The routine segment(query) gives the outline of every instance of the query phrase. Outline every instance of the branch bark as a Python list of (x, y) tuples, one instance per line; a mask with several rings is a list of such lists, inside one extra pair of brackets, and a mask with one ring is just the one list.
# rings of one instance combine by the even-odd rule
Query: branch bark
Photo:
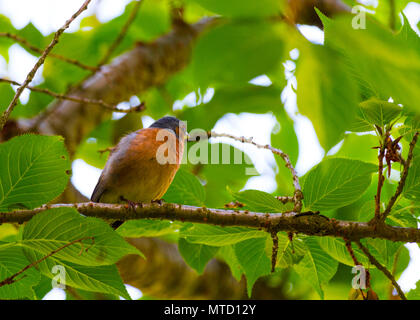
[(154, 203), (148, 204), (138, 204), (133, 207), (125, 204), (109, 204), (89, 202), (85, 203), (47, 205), (33, 210), (21, 210), (5, 213), (0, 213), (0, 223), (11, 222), (22, 223), (31, 219), (34, 215), (52, 208), (74, 208), (83, 215), (111, 220), (117, 219), (122, 221), (136, 219), (165, 219), (175, 221), (201, 223), (223, 226), (240, 226), (259, 229), (264, 229), (268, 231), (283, 231), (318, 236), (329, 236), (345, 238), (351, 241), (355, 241), (364, 238), (379, 238), (393, 241), (410, 242), (420, 242), (420, 229), (395, 227), (386, 225), (375, 226), (367, 223), (336, 220), (311, 212), (298, 213), (292, 212), (271, 214), (245, 211), (224, 210), (167, 203), (161, 204)]

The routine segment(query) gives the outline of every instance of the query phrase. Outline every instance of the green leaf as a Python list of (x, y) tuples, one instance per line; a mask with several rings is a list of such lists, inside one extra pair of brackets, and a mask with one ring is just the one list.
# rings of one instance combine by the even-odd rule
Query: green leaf
[(393, 242), (389, 240), (381, 239), (367, 239), (366, 242), (369, 250), (374, 257), (384, 266), (390, 270), (393, 266), (394, 257), (397, 251), (403, 244), (399, 242)]
[(286, 206), (278, 200), (272, 195), (262, 191), (256, 190), (247, 190), (236, 193), (232, 192), (234, 199), (246, 205), (246, 208), (252, 211), (259, 212), (263, 212), (280, 213), (284, 211)]
[(182, 238), (179, 238), (178, 243), (178, 248), (180, 253), (188, 265), (194, 269), (200, 274), (202, 274), (206, 265), (211, 258), (213, 258), (219, 249), (219, 247), (209, 246), (201, 244), (197, 244), (191, 243)]
[(335, 155), (337, 157), (353, 159), (377, 164), (378, 160), (378, 154), (377, 150), (372, 148), (379, 145), (378, 137), (372, 134), (366, 134), (362, 135), (351, 133), (345, 135), (343, 144), (340, 149)]
[(417, 223), (418, 221), (413, 215), (411, 211), (413, 209), (409, 207), (405, 207), (398, 205), (394, 207), (390, 214), (387, 216), (386, 223), (390, 225), (395, 226), (409, 228), (417, 228)]
[(35, 286), (33, 287), (36, 297), (37, 300), (42, 300), (48, 292), (50, 292), (52, 288), (52, 283), (51, 279), (47, 277), (40, 273), (39, 273), (41, 277), (39, 283)]
[(418, 202), (420, 201), (420, 153), (419, 155), (415, 155), (413, 159), (412, 158), (412, 163), (409, 169), (408, 176), (407, 176), (403, 191), (403, 195), (408, 199)]
[[(320, 237), (319, 240), (320, 247), (333, 258), (339, 262), (353, 267), (355, 264), (347, 249), (344, 241), (340, 239), (336, 238), (328, 237)], [(353, 253), (354, 252), (357, 259), (362, 265), (370, 265), (369, 261), (362, 251), (352, 244)]]
[(357, 110), (355, 119), (351, 122), (350, 123), (347, 129), (350, 131), (355, 132), (370, 132), (374, 130), (374, 128), (371, 123), (366, 120), (363, 116), (360, 106)]
[(10, 102), (13, 98), (15, 94), (15, 93), (10, 84), (6, 83), (0, 83), (0, 112), (4, 112), (8, 106)]
[(389, 102), (380, 100), (376, 98), (372, 98), (359, 104), (362, 115), (365, 120), (373, 125), (377, 125), (381, 127), (388, 125), (400, 115), (403, 109), (396, 104)]
[(339, 142), (343, 137), (345, 132), (348, 128), (348, 124), (352, 122), (355, 118), (358, 99), (358, 90), (356, 84), (347, 72), (347, 68), (339, 55), (334, 51), (323, 46), (311, 45), (308, 44), (301, 48), (302, 57), (298, 64), (296, 76), (298, 85), (297, 90), (297, 104), (300, 112), (311, 120), (314, 127), (321, 146), (327, 151)]
[(256, 239), (249, 239), (235, 244), (234, 249), (237, 258), (240, 265), (243, 270), (246, 277), (247, 283), (247, 287), (248, 297), (252, 296), (251, 295), (253, 286), (256, 280), (261, 276), (269, 274), (271, 269), (271, 264), (270, 260), (266, 254), (265, 249), (266, 238), (260, 238)]
[[(38, 29), (30, 22), (23, 28), (19, 30), (17, 34), (21, 37), (25, 39), (30, 43), (36, 47), (42, 49), (47, 45), (46, 40), (46, 39)], [(32, 54), (34, 54), (34, 52), (30, 50), (27, 50)], [(36, 53), (37, 56), (40, 53)]]
[(324, 293), (321, 285), (326, 283), (333, 277), (337, 270), (338, 262), (322, 250), (316, 237), (306, 237), (304, 241), (308, 251), (298, 265), (294, 267), (295, 271), (299, 274), (301, 278), (311, 284), (322, 299), (324, 298)]
[[(27, 298), (34, 299), (35, 294), (32, 288), (34, 286), (39, 282), (40, 278), (39, 272), (34, 268), (30, 268), (15, 278), (16, 282), (6, 285), (0, 287), (0, 299), (18, 299)], [(24, 255), (21, 248), (17, 246), (8, 246), (4, 247), (0, 247), (0, 281), (1, 281), (17, 273), (30, 264), (30, 262)]]
[(398, 35), (398, 38), (401, 38), (409, 42), (414, 43), (415, 43), (418, 48), (420, 48), (420, 38), (418, 34), (412, 29), (408, 20), (406, 16), (402, 11), (401, 13), (404, 19), (404, 23)]
[(103, 169), (109, 156), (108, 152), (99, 153), (99, 150), (104, 150), (109, 147), (111, 147), (116, 143), (113, 141), (114, 137), (114, 133), (116, 129), (116, 125), (115, 121), (108, 120), (104, 121), (99, 125), (90, 133), (88, 138), (83, 141), (78, 147), (76, 153), (75, 158), (79, 158), (84, 160), (87, 163), (98, 168)]
[(252, 229), (243, 227), (223, 227), (200, 224), (194, 224), (193, 226), (185, 230), (181, 230), (180, 237), (185, 238), (189, 242), (193, 243), (204, 244), (212, 246), (224, 246), (234, 244), (245, 240), (250, 239), (265, 237), (266, 233), (262, 231)]
[(196, 176), (186, 170), (181, 168), (177, 172), (171, 185), (163, 197), (164, 200), (169, 203), (176, 203), (180, 204), (200, 206), (204, 206), (205, 196), (206, 198), (205, 190), (203, 186)]
[(82, 241), (83, 245), (79, 243), (69, 246), (54, 254), (54, 258), (88, 266), (97, 266), (111, 264), (115, 263), (126, 254), (141, 254), (137, 249), (129, 244), (120, 236), (105, 222), (97, 218), (83, 217), (73, 208), (56, 208), (38, 214), (31, 219), (25, 227), (22, 236), (22, 240), (17, 242), (24, 247), (25, 253), (29, 251), (35, 251), (45, 256), (54, 250), (62, 247), (72, 241), (93, 236), (94, 240), (88, 239)]
[[(4, 32), (16, 33), (17, 30), (14, 27), (11, 22), (9, 18), (4, 15), (0, 14), (0, 29), (3, 33)], [(2, 56), (5, 58), (6, 62), (9, 62), (9, 56), (8, 52), (9, 48), (13, 43), (11, 39), (0, 37), (0, 56)], [(1, 111), (2, 107), (0, 107)]]
[[(37, 265), (38, 270), (44, 275), (49, 278), (54, 279), (59, 275), (63, 275), (53, 267), (60, 266), (64, 268), (65, 280), (65, 285), (89, 291), (116, 294), (123, 297), (126, 299), (130, 299), (122, 280), (115, 265), (98, 266), (92, 267), (80, 265), (58, 259), (53, 255)], [(33, 250), (27, 250), (26, 254), (30, 261), (35, 261), (40, 259), (45, 255)]]
[(414, 84), (420, 82), (420, 47), (418, 42), (412, 41), (392, 32), (386, 27), (368, 16), (366, 20), (366, 27), (362, 29), (356, 29), (352, 27), (352, 17), (342, 17), (335, 19), (325, 26), (325, 43), (327, 47), (332, 47), (339, 50), (346, 58), (354, 76), (362, 87), (372, 95), (387, 101), (391, 96), (397, 104), (401, 104), (412, 111), (418, 113), (418, 102), (420, 98), (419, 92)]
[(282, 1), (272, 0), (262, 0), (258, 1), (248, 0), (232, 0), (228, 1), (222, 0), (192, 0), (200, 5), (205, 8), (218, 14), (224, 15), (229, 17), (244, 18), (258, 17), (269, 16), (274, 16), (280, 13), (283, 6)]
[(407, 299), (412, 300), (420, 300), (420, 282), (419, 280), (416, 284), (416, 288), (411, 290), (407, 293)]
[(199, 86), (204, 88), (213, 83), (225, 83), (236, 84), (242, 82), (246, 82), (259, 75), (264, 74), (273, 69), (276, 65), (280, 63), (283, 55), (283, 40), (282, 29), (278, 24), (253, 21), (239, 21), (223, 24), (211, 29), (200, 37), (193, 51), (192, 66), (194, 76)]
[(359, 213), (358, 212), (359, 217), (358, 221), (361, 222), (367, 222), (371, 220), (374, 216), (375, 210), (376, 203), (375, 205), (375, 200), (368, 200), (370, 201), (366, 201), (360, 208)]
[(227, 203), (231, 201), (231, 193), (226, 189), (228, 187), (235, 192), (243, 188), (250, 176), (258, 173), (255, 169), (253, 164), (249, 157), (243, 152), (235, 148), (228, 144), (220, 143), (210, 143), (206, 140), (195, 143), (188, 143), (188, 160), (191, 170), (196, 170), (200, 179), (205, 182), (204, 186), (206, 193), (205, 206), (215, 208), (222, 207)]
[(282, 108), (280, 97), (283, 88), (272, 86), (267, 87), (254, 85), (246, 83), (247, 84), (236, 84), (232, 86), (225, 86), (215, 89), (214, 95), (209, 102), (200, 104), (194, 108), (185, 108), (182, 113), (182, 119), (187, 121), (189, 128), (199, 128), (205, 130), (211, 130), (219, 119), (224, 115), (228, 113), (233, 113), (238, 114), (243, 112), (247, 112), (261, 114)]
[(342, 158), (330, 158), (323, 161), (310, 171), (305, 179), (303, 190), (304, 198), (304, 202), (307, 210), (330, 210), (342, 207), (352, 203), (361, 197), (370, 185), (371, 179), (371, 174), (378, 169), (374, 164), (364, 162), (357, 160), (353, 160)]
[[(411, 142), (413, 138), (415, 133), (420, 130), (420, 116), (416, 115), (409, 114), (404, 122), (404, 125), (401, 129), (399, 134), (404, 135), (404, 139), (409, 142)], [(417, 145), (416, 143), (414, 155), (420, 154), (420, 148), (418, 143)]]
[(219, 248), (218, 253), (217, 251), (216, 256), (226, 262), (229, 266), (232, 274), (234, 278), (238, 281), (240, 281), (243, 273), (243, 271), (239, 263), (234, 250), (233, 245), (228, 245), (230, 246), (224, 246)]
[(67, 185), (70, 173), (70, 167), (69, 156), (65, 148), (62, 138), (57, 136), (48, 136), (34, 135), (30, 134), (16, 137), (0, 145), (0, 211), (9, 211), (16, 208), (25, 208), (32, 209), (48, 202), (60, 195)]
[[(305, 254), (307, 249), (304, 243), (300, 238), (294, 237), (291, 242), (289, 238), (285, 233), (281, 232), (278, 235), (278, 248), (277, 263), (277, 267), (286, 268), (294, 265), (300, 262)], [(270, 253), (272, 249), (272, 242), (269, 238), (269, 244), (268, 248)]]
[[(43, 110), (48, 107), (49, 104), (54, 98), (48, 95), (37, 92), (31, 91), (28, 102), (25, 104), (18, 104), (12, 112), (11, 117), (15, 119), (24, 118), (31, 118), (38, 114)], [(50, 89), (49, 84), (44, 82), (36, 88), (43, 89)]]
[(172, 233), (176, 230), (175, 229), (170, 221), (150, 220), (129, 220), (117, 229), (117, 233), (124, 237), (130, 237), (134, 238), (141, 237), (157, 237)]

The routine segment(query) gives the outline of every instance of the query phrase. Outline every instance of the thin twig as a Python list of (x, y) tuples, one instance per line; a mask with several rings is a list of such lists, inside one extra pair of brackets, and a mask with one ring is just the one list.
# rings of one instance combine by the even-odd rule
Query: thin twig
[(356, 242), (359, 247), (364, 253), (372, 264), (376, 266), (377, 269), (383, 272), (385, 276), (389, 279), (397, 291), (399, 295), (402, 300), (407, 300), (407, 299), (404, 293), (392, 274), (388, 271), (386, 267), (382, 266), (379, 262), (369, 251), (359, 240), (354, 241)]
[[(0, 37), (6, 37), (15, 41), (21, 44), (25, 47), (34, 52), (41, 54), (43, 53), (43, 50), (31, 44), (30, 42), (23, 38), (17, 35), (7, 32), (0, 32)], [(66, 57), (58, 54), (52, 53), (48, 55), (53, 58), (58, 59), (63, 61), (74, 65), (82, 69), (84, 69), (93, 72), (95, 72), (100, 69), (97, 67), (87, 65), (82, 63), (77, 60)]]
[(99, 67), (103, 65), (108, 62), (109, 59), (112, 54), (121, 42), (125, 36), (129, 28), (135, 19), (137, 15), (140, 5), (143, 1), (144, 0), (138, 1), (140, 0), (137, 0), (130, 14), (130, 15), (124, 25), (121, 29), (120, 32), (117, 37), (114, 41), (109, 48), (106, 53), (100, 61), (97, 66)]
[(407, 159), (404, 163), (404, 168), (398, 185), (396, 191), (389, 201), (386, 208), (381, 217), (381, 221), (385, 221), (386, 218), (391, 211), (393, 206), (398, 198), (402, 192), (408, 175), (409, 168), (411, 164), (413, 157), (414, 149), (418, 139), (419, 133), (420, 132), (416, 132), (413, 137), (412, 141), (410, 143)]
[(276, 196), (275, 198), (284, 204), (288, 203), (289, 202), (294, 202), (295, 200), (295, 198), (294, 197), (286, 196)]
[(271, 152), (280, 156), (285, 162), (287, 167), (290, 171), (292, 175), (293, 179), (294, 191), (294, 200), (295, 204), (294, 211), (296, 212), (300, 212), (302, 208), (302, 204), (303, 194), (300, 187), (298, 175), (293, 166), (288, 155), (282, 151), (269, 145), (264, 145), (258, 144), (253, 141), (253, 138), (237, 137), (230, 134), (222, 133), (208, 132), (207, 134), (209, 138), (224, 137), (230, 138), (234, 140), (239, 141), (243, 143), (247, 143), (252, 144), (258, 148), (270, 150)]
[[(121, 109), (115, 106), (111, 105), (107, 103), (102, 100), (91, 99), (80, 97), (71, 96), (63, 94), (55, 93), (48, 89), (35, 87), (28, 85), (26, 88), (33, 91), (49, 95), (60, 100), (68, 100), (81, 103), (99, 105), (107, 109), (111, 110), (115, 112), (127, 113), (138, 112), (145, 110), (145, 105), (146, 104), (142, 103), (136, 106), (125, 109)], [(19, 86), (22, 85), (15, 81), (3, 78), (0, 78), (0, 82), (4, 82)]]
[(54, 38), (44, 51), (34, 66), (28, 74), (23, 84), (18, 88), (14, 97), (7, 108), (4, 112), (0, 118), (0, 131), (2, 130), (9, 117), (17, 103), (20, 96), (25, 88), (27, 87), (34, 77), (37, 71), (41, 66), (44, 62), (47, 56), (54, 47), (58, 42), (60, 36), (69, 26), (87, 7), (91, 0), (86, 0), (76, 13), (74, 13), (70, 19), (54, 34)]
[(355, 265), (358, 265), (363, 266), (358, 260), (354, 253), (353, 249), (351, 245), (351, 241), (347, 239), (344, 239), (345, 241), (346, 248), (350, 255)]
[(272, 273), (275, 272), (275, 267), (277, 262), (278, 248), (278, 235), (276, 230), (272, 230), (271, 235), (273, 244), (272, 248), (271, 267), (271, 271)]
[[(393, 265), (391, 274), (395, 277), (395, 275), (397, 271), (398, 262), (403, 246), (400, 246), (395, 254), (394, 261), (393, 260)], [(389, 295), (390, 299), (392, 299), (394, 297), (393, 292), (393, 287), (391, 283)]]
[(389, 8), (390, 13), (389, 20), (389, 25), (391, 29), (391, 30), (395, 31), (396, 27), (396, 9), (395, 0), (389, 0)]
[[(344, 239), (345, 243), (347, 251), (348, 251), (356, 267), (357, 266), (363, 266), (358, 260), (351, 245), (351, 241), (345, 238)], [(371, 289), (370, 280), (370, 274), (368, 270), (366, 270), (366, 287), (370, 289)], [(367, 295), (366, 297), (362, 289), (363, 288), (359, 288), (361, 294), (364, 300), (367, 300)]]
[(385, 146), (381, 145), (378, 157), (378, 179), (377, 192), (375, 196), (375, 220), (378, 221), (380, 220), (381, 204), (381, 193), (385, 177), (384, 178), (383, 171), (383, 162), (385, 154)]
[(47, 255), (38, 260), (31, 263), (16, 273), (9, 277), (8, 277), (0, 282), (0, 287), (14, 283), (19, 280), (23, 278), (23, 277), (17, 280), (15, 278), (30, 268), (35, 266), (53, 255), (66, 248), (76, 243), (82, 243), (83, 240), (91, 239), (93, 244), (94, 238), (92, 237), (85, 237), (83, 238), (74, 240), (52, 251)]

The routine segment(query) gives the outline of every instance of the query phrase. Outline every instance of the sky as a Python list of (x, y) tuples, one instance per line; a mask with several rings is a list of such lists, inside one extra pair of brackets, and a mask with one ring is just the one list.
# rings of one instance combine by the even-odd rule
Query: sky
[[(16, 28), (22, 28), (31, 21), (45, 36), (55, 31), (82, 5), (83, 0), (0, 0), (0, 13), (9, 17)], [(296, 95), (291, 87), (296, 87), (296, 80), (292, 74), (295, 65), (293, 61), (298, 58), (299, 53), (296, 49), (290, 52), (290, 58), (285, 64), (288, 83), (281, 96), (287, 112), (295, 122), (295, 128), (299, 142), (299, 158), (295, 168), (300, 176), (322, 160), (325, 153), (318, 141), (312, 125), (309, 119), (301, 115), (297, 115)], [(270, 137), (272, 129), (279, 125), (273, 115), (259, 115), (242, 113), (238, 115), (234, 114), (228, 114), (218, 121), (212, 131), (228, 133), (238, 136), (253, 137), (255, 142), (262, 144), (270, 143)], [(251, 146), (220, 138), (220, 140), (231, 144), (248, 153), (255, 165), (260, 175), (250, 178), (244, 189), (257, 189), (269, 192), (276, 190), (275, 173), (272, 168), (275, 162), (272, 154), (266, 150), (258, 150)], [(17, 44), (11, 46), (9, 53), (10, 58), (9, 65), (0, 55), (0, 77), (7, 76), (21, 83), (35, 63), (37, 59)], [(123, 13), (125, 6), (131, 0), (93, 0), (88, 9), (77, 18), (66, 32), (73, 32), (79, 29), (81, 19), (95, 13), (99, 21), (105, 22)], [(90, 197), (99, 177), (101, 170), (91, 166), (80, 159), (73, 161), (73, 173), (72, 182), (85, 196)], [(404, 291), (414, 288), (416, 283), (420, 278), (420, 250), (417, 244), (406, 244), (411, 256), (410, 264), (398, 281)], [(320, 29), (310, 26), (298, 26), (304, 37), (315, 43), (322, 44), (324, 39), (323, 33)], [(404, 11), (413, 29), (419, 32), (416, 25), (420, 19), (420, 3), (409, 3)], [(195, 94), (191, 93), (181, 101), (177, 101), (174, 107), (185, 105), (194, 105), (196, 100)], [(60, 289), (54, 289), (44, 299), (64, 299), (65, 295)], [(270, 80), (265, 76), (261, 76), (250, 81), (257, 85), (267, 86), (271, 84)], [(129, 292), (133, 299), (141, 296), (141, 292), (133, 287), (127, 286)], [(42, 82), (42, 66), (33, 80), (33, 86)], [(30, 91), (26, 89), (21, 98), (22, 104), (29, 100)], [(154, 121), (149, 117), (143, 117), (145, 127)], [(204, 99), (210, 99), (212, 94), (211, 90), (204, 95)], [(114, 113), (114, 118), (122, 116)], [(373, 1), (365, 0), (364, 3)]]

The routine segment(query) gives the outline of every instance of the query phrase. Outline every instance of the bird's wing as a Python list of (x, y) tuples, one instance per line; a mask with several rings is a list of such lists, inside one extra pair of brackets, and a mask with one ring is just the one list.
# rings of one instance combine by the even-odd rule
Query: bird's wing
[(122, 138), (119, 144), (111, 149), (106, 166), (103, 170), (101, 175), (91, 197), (91, 201), (96, 202), (100, 202), (101, 198), (107, 190), (107, 180), (108, 172), (109, 168), (113, 166), (112, 164), (114, 163), (113, 158), (121, 157), (120, 153), (121, 149), (125, 150), (122, 146), (128, 148), (130, 142), (135, 135), (133, 133)]
[(100, 199), (103, 194), (106, 190), (105, 188), (105, 184), (103, 180), (103, 175), (102, 173), (97, 184), (93, 192), (90, 200), (94, 202), (100, 202)]

